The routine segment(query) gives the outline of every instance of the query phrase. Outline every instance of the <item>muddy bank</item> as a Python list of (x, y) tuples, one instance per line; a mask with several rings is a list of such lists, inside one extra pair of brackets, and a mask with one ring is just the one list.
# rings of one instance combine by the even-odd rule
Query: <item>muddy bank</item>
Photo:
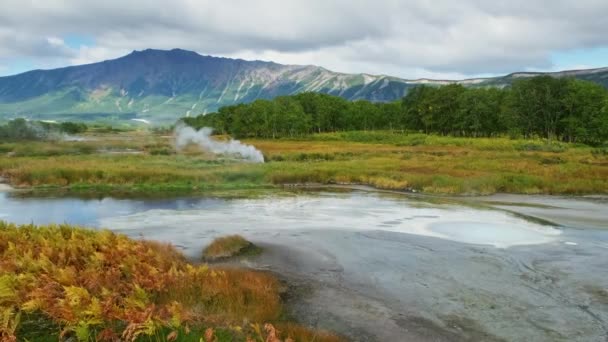
[(280, 245), (266, 245), (266, 253), (248, 265), (258, 268), (269, 269), (282, 275), (293, 285), (297, 292), (289, 301), (293, 314), (304, 323), (342, 333), (355, 341), (578, 341), (604, 341), (608, 335), (608, 303), (601, 301), (603, 294), (590, 291), (589, 285), (598, 291), (606, 283), (605, 264), (598, 256), (607, 256), (605, 251), (558, 244), (516, 247), (506, 249), (462, 244), (433, 238), (378, 231), (364, 233), (327, 232), (299, 233), (301, 238), (275, 236), (274, 241), (281, 240)]
[(339, 266), (298, 249), (277, 245), (265, 244), (263, 254), (247, 261), (241, 261), (240, 266), (272, 271), (289, 286), (286, 299), (287, 315), (303, 324), (337, 332), (353, 341), (435, 341), (439, 342), (458, 341), (498, 341), (502, 340), (481, 330), (474, 322), (452, 316), (452, 322), (446, 325), (425, 317), (419, 313), (397, 307), (387, 301), (387, 294), (374, 286), (351, 286), (343, 278), (343, 269)]
[(407, 198), (440, 203), (464, 203), (475, 206), (481, 205), (521, 215), (531, 219), (536, 219), (552, 225), (575, 228), (608, 229), (608, 217), (605, 212), (608, 207), (608, 195), (584, 195), (580, 196), (552, 195), (532, 195), (501, 193), (489, 195), (438, 195), (408, 191), (390, 190), (379, 189), (368, 185), (334, 185), (312, 184), (297, 184), (294, 188), (317, 190), (341, 190), (403, 196)]
[(577, 229), (608, 229), (608, 196), (581, 196), (577, 197), (571, 196), (524, 195), (508, 194), (495, 194), (495, 195), (472, 197), (464, 200), (473, 203), (484, 203), (495, 208), (549, 221), (561, 226)]

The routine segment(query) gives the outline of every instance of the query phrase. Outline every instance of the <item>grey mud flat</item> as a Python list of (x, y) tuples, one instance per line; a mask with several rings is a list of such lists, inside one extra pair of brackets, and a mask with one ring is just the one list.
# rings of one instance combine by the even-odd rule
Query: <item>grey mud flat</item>
[[(295, 247), (285, 247), (285, 243), (266, 246), (267, 252), (249, 266), (270, 269), (285, 277), (295, 288), (296, 294), (288, 300), (294, 315), (307, 324), (339, 332), (356, 341), (607, 341), (608, 293), (600, 284), (605, 284), (605, 260), (594, 260), (593, 253), (578, 249), (565, 253), (560, 245), (548, 246), (538, 251), (538, 246), (512, 247), (508, 250), (479, 246), (463, 246), (459, 243), (382, 231), (348, 234), (330, 231), (307, 237), (314, 241), (314, 250), (293, 241)], [(573, 265), (586, 265), (585, 270)]]
[(257, 269), (270, 270), (289, 285), (288, 295), (286, 301), (289, 315), (295, 318), (303, 324), (337, 332), (353, 341), (464, 341), (468, 340), (483, 341), (498, 341), (502, 340), (481, 330), (474, 322), (465, 320), (458, 322), (454, 316), (449, 326), (445, 326), (408, 309), (395, 305), (399, 302), (387, 301), (387, 294), (376, 287), (359, 284), (353, 286), (344, 280), (341, 268), (324, 260), (312, 260), (304, 251), (279, 245), (264, 245), (265, 254), (254, 261), (245, 263), (246, 266)]

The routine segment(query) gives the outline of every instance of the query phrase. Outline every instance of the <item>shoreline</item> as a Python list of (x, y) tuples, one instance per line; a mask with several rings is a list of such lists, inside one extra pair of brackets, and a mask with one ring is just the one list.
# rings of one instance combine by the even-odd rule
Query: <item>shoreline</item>
[[(596, 229), (608, 229), (605, 222), (603, 205), (608, 204), (608, 195), (597, 194), (591, 195), (528, 194), (506, 193), (498, 193), (486, 195), (440, 195), (424, 193), (415, 193), (404, 191), (379, 189), (366, 185), (327, 185), (317, 184), (315, 185), (303, 185), (291, 188), (310, 189), (338, 189), (374, 193), (399, 195), (409, 198), (433, 201), (438, 201), (475, 207), (483, 206), (489, 209), (503, 211), (530, 221), (546, 225), (558, 227), (570, 227), (574, 222), (578, 224), (585, 223), (587, 228)], [(575, 208), (568, 208), (574, 202), (578, 203)]]
[(310, 183), (301, 183), (297, 184), (281, 184), (282, 188), (293, 189), (341, 189), (354, 190), (379, 193), (386, 193), (404, 195), (411, 197), (415, 197), (441, 199), (479, 199), (488, 198), (496, 196), (535, 196), (562, 197), (570, 199), (593, 200), (608, 201), (608, 194), (597, 193), (581, 194), (559, 193), (535, 193), (531, 194), (512, 192), (498, 192), (486, 194), (465, 193), (447, 194), (440, 194), (411, 190), (399, 190), (378, 188), (367, 184), (332, 184)]
[(569, 193), (531, 193), (509, 192), (497, 192), (485, 194), (479, 193), (462, 193), (446, 194), (420, 191), (413, 189), (389, 189), (379, 188), (372, 185), (355, 183), (349, 184), (301, 183), (267, 184), (251, 184), (247, 185), (226, 183), (216, 184), (202, 184), (205, 186), (176, 186), (172, 184), (161, 184), (154, 187), (146, 183), (141, 184), (125, 185), (76, 184), (71, 186), (44, 185), (24, 187), (14, 187), (5, 179), (0, 176), (0, 189), (4, 188), (13, 191), (36, 193), (56, 193), (111, 196), (118, 194), (123, 195), (127, 198), (131, 195), (136, 196), (144, 194), (153, 195), (173, 194), (187, 196), (202, 196), (210, 192), (225, 191), (298, 190), (298, 189), (309, 190), (327, 189), (346, 190), (403, 195), (415, 198), (425, 198), (443, 200), (472, 200), (491, 201), (493, 197), (510, 196), (533, 197), (543, 196), (556, 198), (560, 197), (571, 199), (598, 201), (608, 201), (608, 194), (602, 193), (583, 193), (579, 194)]
[[(601, 210), (601, 206), (608, 203), (608, 195), (600, 194), (574, 195), (564, 194), (539, 194), (497, 193), (485, 195), (467, 194), (446, 195), (399, 190), (381, 189), (369, 185), (351, 184), (331, 184), (309, 183), (276, 185), (276, 186), (267, 185), (246, 187), (211, 187), (207, 189), (199, 189), (195, 191), (144, 191), (120, 191), (120, 189), (106, 189), (102, 191), (84, 188), (33, 187), (27, 188), (15, 188), (8, 184), (1, 182), (7, 180), (0, 177), (0, 193), (15, 193), (34, 198), (50, 196), (51, 197), (101, 198), (132, 199), (213, 198), (238, 199), (288, 195), (298, 191), (359, 192), (403, 196), (410, 199), (449, 204), (464, 205), (472, 207), (483, 207), (494, 210), (500, 210), (539, 224), (560, 227), (566, 227), (575, 223), (586, 223), (585, 227), (595, 229), (607, 229)], [(567, 208), (574, 202), (578, 203), (576, 208)], [(560, 212), (559, 209), (566, 209), (567, 212)]]

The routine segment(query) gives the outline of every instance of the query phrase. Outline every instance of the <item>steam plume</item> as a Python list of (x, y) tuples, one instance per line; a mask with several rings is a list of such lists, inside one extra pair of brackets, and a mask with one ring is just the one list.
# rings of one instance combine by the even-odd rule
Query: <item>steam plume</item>
[(230, 139), (229, 141), (225, 142), (211, 139), (212, 128), (204, 127), (197, 131), (190, 127), (183, 125), (178, 125), (175, 129), (175, 138), (176, 148), (179, 150), (191, 143), (197, 144), (203, 149), (211, 152), (215, 154), (225, 154), (239, 157), (254, 163), (263, 163), (264, 159), (263, 154), (253, 146), (244, 144), (237, 140)]

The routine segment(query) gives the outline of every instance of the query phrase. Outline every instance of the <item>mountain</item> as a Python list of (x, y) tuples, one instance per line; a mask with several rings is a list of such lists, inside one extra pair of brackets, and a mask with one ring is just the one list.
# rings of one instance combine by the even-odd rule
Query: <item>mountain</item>
[(99, 63), (48, 70), (36, 70), (13, 76), (0, 78), (0, 118), (23, 116), (31, 118), (76, 119), (93, 119), (102, 117), (141, 118), (153, 121), (169, 121), (185, 115), (193, 115), (217, 110), (221, 106), (308, 91), (314, 91), (338, 95), (350, 99), (367, 99), (375, 101), (393, 100), (402, 96), (409, 85), (398, 78), (362, 74), (354, 75), (335, 73), (320, 67), (285, 65), (269, 62), (249, 61), (203, 56), (193, 52), (176, 49), (171, 51), (154, 50), (136, 51), (124, 57)]
[[(526, 78), (546, 75), (558, 78), (563, 77), (568, 77), (599, 83), (608, 89), (608, 67), (603, 68), (576, 70), (571, 70), (555, 72), (548, 72), (544, 73), (540, 72), (519, 72), (500, 77), (482, 79), (478, 79), (483, 86), (505, 86), (510, 84), (517, 79), (522, 78)], [(457, 81), (460, 82), (467, 82), (467, 80), (463, 81)]]
[[(144, 119), (154, 122), (170, 122), (180, 117), (215, 111), (222, 106), (308, 91), (320, 92), (343, 97), (350, 100), (365, 99), (373, 101), (391, 101), (404, 96), (409, 88), (419, 84), (432, 84), (437, 85), (455, 83), (473, 86), (503, 86), (509, 84), (513, 79), (538, 75), (537, 73), (516, 73), (502, 77), (456, 81), (428, 80), (407, 80), (383, 75), (353, 74), (338, 73), (316, 66), (283, 65), (271, 62), (253, 61), (203, 56), (194, 52), (177, 49), (168, 51), (147, 49), (143, 51), (135, 51), (121, 58), (86, 65), (74, 66), (50, 70), (35, 70), (12, 76), (0, 77), (0, 119), (23, 117), (36, 119), (75, 120), (117, 119)], [(556, 77), (569, 76), (596, 81), (608, 87), (608, 68), (602, 69), (550, 73)]]

